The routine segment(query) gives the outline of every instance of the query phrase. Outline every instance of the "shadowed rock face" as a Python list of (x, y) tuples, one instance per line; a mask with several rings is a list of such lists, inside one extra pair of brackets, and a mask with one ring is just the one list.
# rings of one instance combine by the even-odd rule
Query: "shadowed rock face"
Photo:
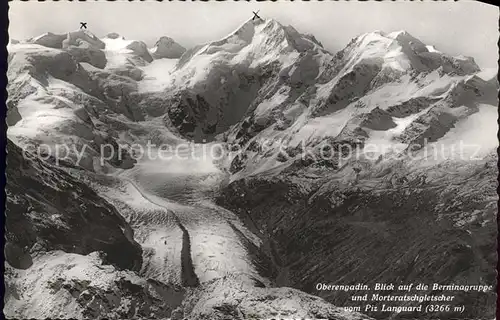
[[(338, 180), (333, 175), (317, 180), (305, 177), (296, 169), (293, 176), (284, 174), (271, 179), (262, 175), (232, 182), (217, 202), (236, 212), (249, 226), (254, 225), (257, 234), (262, 230), (261, 239), (274, 244), (277, 250), (270, 250), (267, 254), (278, 256), (282, 263), (277, 269), (287, 270), (285, 284), (317, 295), (336, 305), (348, 304), (352, 292), (316, 291), (316, 283), (370, 284), (381, 283), (407, 284), (412, 283), (445, 283), (494, 285), (495, 281), (496, 250), (496, 159), (491, 157), (487, 160), (471, 164), (458, 163), (444, 168), (438, 166), (419, 172), (406, 172), (402, 169), (385, 170), (369, 169), (352, 187)], [(492, 318), (495, 313), (495, 293), (452, 292), (455, 296), (454, 304), (470, 306), (461, 317), (470, 318)], [(429, 319), (421, 314), (401, 313), (397, 319)], [(467, 174), (460, 173), (462, 166), (467, 166)], [(374, 313), (369, 315), (380, 319), (380, 314)]]
[(20, 115), (18, 110), (15, 106), (8, 109), (7, 112), (6, 122), (8, 126), (10, 126), (14, 125), (23, 118)]
[(120, 37), (121, 36), (117, 33), (114, 32), (107, 34), (106, 37), (112, 39), (116, 39)]
[(174, 59), (180, 58), (186, 51), (186, 49), (177, 43), (171, 38), (167, 37), (161, 37), (156, 43), (155, 47), (152, 55), (154, 59), (159, 59), (163, 58)]
[(370, 63), (361, 63), (354, 67), (353, 70), (347, 73), (341, 77), (334, 88), (324, 103), (320, 104), (314, 108), (313, 113), (314, 116), (323, 116), (341, 110), (350, 104), (356, 95), (360, 97), (366, 94), (371, 88), (371, 82), (381, 70), (380, 66), (378, 64)]
[(433, 142), (444, 136), (454, 125), (459, 119), (457, 116), (438, 107), (433, 107), (428, 113), (421, 116), (406, 129), (398, 139), (404, 142), (410, 143), (415, 150), (420, 146), (424, 146), (426, 140), (429, 142)]
[(390, 115), (399, 118), (403, 118), (412, 114), (415, 114), (427, 108), (439, 99), (433, 99), (425, 97), (419, 97), (417, 98), (413, 98), (400, 104), (391, 106), (386, 110)]
[(153, 61), (153, 59), (150, 54), (148, 50), (147, 46), (144, 42), (140, 41), (133, 41), (133, 42), (129, 44), (126, 48), (132, 50), (134, 54), (141, 58), (148, 63)]
[(104, 53), (102, 50), (106, 45), (92, 33), (82, 30), (73, 32), (70, 32), (66, 34), (54, 34), (50, 32), (38, 37), (29, 40), (28, 43), (38, 44), (45, 47), (57, 49), (62, 49), (66, 51), (74, 58), (76, 62), (86, 62), (98, 68), (104, 68), (107, 61)]
[(44, 46), (54, 48), (62, 48), (62, 42), (66, 39), (66, 35), (62, 34), (60, 35), (49, 32), (39, 37), (33, 39), (28, 42), (30, 42)]
[(83, 41), (88, 43), (97, 49), (104, 49), (105, 45), (103, 42), (90, 32), (83, 30), (78, 30), (64, 34), (56, 34), (49, 32), (40, 36), (28, 40), (28, 43), (32, 43), (40, 45), (47, 47), (54, 48), (58, 49), (65, 48), (72, 45), (77, 46)]
[(66, 39), (62, 42), (62, 47), (65, 48), (71, 45), (78, 45), (83, 41), (87, 42), (90, 45), (96, 48), (97, 49), (104, 49), (105, 45), (103, 41), (102, 41), (93, 34), (91, 32), (84, 30), (79, 30), (77, 31), (71, 32), (67, 34)]
[(124, 65), (126, 66), (122, 66), (111, 69), (112, 72), (117, 75), (127, 77), (132, 79), (133, 80), (138, 81), (142, 80), (144, 76), (144, 72), (136, 67), (131, 65)]
[(121, 269), (139, 270), (142, 262), (141, 248), (133, 239), (133, 232), (125, 221), (112, 206), (86, 185), (78, 181), (64, 171), (39, 159), (34, 158), (34, 154), (26, 153), (9, 141), (7, 147), (7, 182), (6, 191), (7, 195), (6, 218), (6, 259), (12, 267), (24, 269), (30, 267), (30, 255), (37, 251), (61, 250), (72, 253), (85, 254), (95, 251), (105, 252), (107, 262)]
[(189, 92), (184, 91), (181, 95), (174, 97), (171, 103), (164, 120), (167, 126), (177, 129), (180, 135), (192, 138), (197, 136), (213, 134), (215, 131), (216, 119), (211, 119), (211, 122), (207, 121), (208, 115), (210, 111), (210, 106), (202, 96)]
[(378, 131), (388, 130), (396, 126), (390, 114), (386, 111), (377, 107), (367, 113), (364, 113), (360, 115), (353, 117), (346, 125), (343, 129), (340, 135), (342, 136), (348, 133), (362, 133), (366, 137), (369, 135), (362, 129), (380, 130)]
[(103, 51), (92, 47), (86, 42), (82, 42), (79, 46), (75, 46), (71, 45), (66, 48), (66, 51), (74, 57), (77, 62), (86, 62), (98, 68), (103, 69), (106, 65), (107, 61), (105, 55)]

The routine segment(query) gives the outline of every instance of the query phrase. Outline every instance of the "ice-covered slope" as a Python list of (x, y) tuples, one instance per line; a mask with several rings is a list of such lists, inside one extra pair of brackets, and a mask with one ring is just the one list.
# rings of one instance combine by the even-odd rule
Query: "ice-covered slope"
[[(68, 147), (59, 151), (59, 155), (69, 161), (91, 170), (108, 170), (102, 167), (126, 167), (131, 165), (132, 161), (124, 149), (122, 153), (118, 148), (119, 135), (109, 128), (123, 116), (133, 121), (145, 119), (140, 107), (133, 103), (130, 95), (137, 92), (137, 81), (143, 77), (143, 73), (136, 65), (146, 65), (148, 52), (142, 42), (126, 41), (120, 38), (106, 38), (102, 41), (86, 30), (66, 34), (60, 45), (54, 42), (54, 35), (49, 34), (23, 43), (9, 45), (8, 121), (9, 125), (8, 134), (14, 141), (24, 147), (35, 147), (44, 143), (47, 152), (55, 154), (56, 145)], [(98, 155), (102, 146), (110, 143), (115, 154), (125, 156), (120, 160), (116, 156), (101, 164)], [(39, 44), (41, 39), (47, 40)]]
[[(7, 89), (9, 93), (8, 112), (12, 119), (7, 133), (16, 143), (26, 148), (35, 148), (41, 144), (45, 145), (45, 152), (54, 155), (59, 151), (59, 157), (91, 170), (99, 170), (95, 161), (98, 155), (101, 145), (108, 143), (116, 143), (116, 138), (109, 134), (102, 124), (107, 121), (105, 115), (109, 109), (113, 109), (118, 113), (127, 113), (123, 98), (113, 99), (112, 94), (101, 90), (112, 85), (100, 86), (99, 80), (92, 71), (101, 70), (88, 65), (84, 66), (74, 61), (69, 53), (56, 49), (51, 49), (30, 45), (21, 45), (15, 51), (11, 51), (12, 57), (9, 66), (8, 76), (10, 81)], [(126, 165), (120, 160), (113, 157), (109, 163), (117, 166)], [(103, 71), (95, 71), (99, 74), (111, 76)], [(60, 146), (58, 151), (56, 145)]]
[(33, 260), (33, 266), (26, 270), (18, 270), (6, 265), (6, 288), (7, 293), (4, 311), (6, 316), (10, 318), (27, 318), (42, 319), (46, 318), (97, 319), (102, 318), (119, 320), (124, 318), (145, 319), (170, 317), (174, 309), (180, 305), (184, 296), (184, 291), (181, 287), (170, 286), (157, 282), (147, 280), (128, 270), (117, 270), (113, 266), (103, 264), (102, 259), (97, 251), (87, 255), (74, 254), (57, 250), (35, 256)]

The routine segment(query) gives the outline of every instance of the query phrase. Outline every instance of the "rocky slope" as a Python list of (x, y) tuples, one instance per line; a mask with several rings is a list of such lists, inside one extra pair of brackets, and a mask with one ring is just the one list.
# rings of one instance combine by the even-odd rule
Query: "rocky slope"
[[(497, 104), (498, 83), (484, 80), (474, 74), (480, 70), (470, 58), (454, 58), (435, 51), (404, 32), (388, 34), (377, 32), (357, 37), (317, 72), (312, 85), (302, 92), (284, 84), (253, 109), (248, 110), (244, 119), (220, 137), (237, 150), (229, 168), (233, 179), (216, 203), (238, 213), (265, 242), (269, 256), (274, 256), (280, 271), (275, 279), (278, 283), (316, 294), (337, 305), (350, 305), (350, 293), (316, 291), (316, 283), (430, 283), (477, 283), (494, 285), (497, 196), (496, 192)], [(456, 293), (457, 304), (470, 305), (464, 318), (487, 318), (495, 316), (494, 292), (480, 294)], [(425, 318), (423, 314), (401, 313), (398, 318)], [(461, 142), (475, 147), (475, 151), (457, 148)], [(431, 156), (435, 149), (446, 150), (435, 157)], [(384, 318), (383, 314), (372, 311), (371, 316)], [(300, 65), (296, 64), (291, 69), (300, 71)]]
[[(219, 198), (218, 204), (236, 212), (264, 242), (264, 246), (279, 270), (273, 281), (322, 296), (335, 304), (346, 305), (350, 294), (317, 292), (313, 287), (319, 282), (335, 283), (384, 282), (403, 283), (418, 282), (494, 284), (495, 248), (496, 176), (497, 82), (479, 77), (479, 68), (470, 57), (452, 57), (424, 44), (406, 32), (375, 32), (355, 38), (345, 49), (333, 56), (324, 51), (318, 42), (274, 21), (246, 23), (227, 38), (194, 49), (182, 57), (172, 74), (174, 89), (187, 96), (168, 109), (169, 125), (177, 128), (180, 134), (197, 139), (210, 139), (219, 132), (225, 132), (215, 137), (227, 144), (227, 150), (238, 150), (228, 161), (232, 181)], [(473, 305), (464, 317), (491, 317), (494, 313), (494, 293), (481, 294), (457, 293), (457, 304)], [(221, 81), (222, 86), (236, 77), (258, 82), (257, 91), (242, 87), (248, 100), (228, 101), (226, 93), (210, 87)], [(362, 154), (350, 157), (342, 150), (345, 146)], [(437, 147), (445, 152), (435, 157), (428, 156)], [(241, 97), (239, 86), (228, 93)], [(423, 317), (415, 314), (400, 314), (401, 318)], [(457, 150), (460, 143), (471, 144), (469, 148)], [(232, 75), (228, 76), (227, 66), (232, 66)]]
[(185, 310), (189, 311), (190, 319), (236, 319), (240, 320), (277, 318), (282, 319), (345, 319), (360, 320), (369, 318), (361, 314), (345, 311), (341, 308), (337, 308), (324, 303), (322, 299), (312, 295), (307, 295), (295, 289), (289, 288), (243, 288), (240, 282), (230, 277), (225, 277), (214, 281), (201, 290), (187, 297)]
[[(496, 192), (497, 160), (494, 153), (486, 159), (473, 164), (454, 163), (428, 168), (412, 168), (398, 162), (371, 167), (357, 176), (352, 168), (337, 170), (296, 171), (292, 174), (283, 173), (271, 178), (261, 175), (233, 182), (218, 199), (218, 203), (239, 214), (264, 241), (270, 256), (275, 256), (280, 271), (274, 280), (282, 285), (294, 287), (319, 296), (337, 305), (349, 305), (352, 293), (319, 291), (315, 287), (317, 283), (340, 283), (350, 284), (365, 283), (373, 286), (377, 283), (409, 284), (418, 283), (495, 284), (496, 250), (495, 252), (497, 196)], [(469, 293), (454, 292), (457, 304), (469, 306), (460, 318), (493, 317), (495, 313), (495, 292)], [(420, 313), (401, 313), (398, 318), (426, 318)], [(377, 318), (384, 315), (374, 313), (369, 314)], [(445, 319), (450, 314), (441, 314)]]
[[(181, 100), (169, 109), (168, 118), (181, 135), (192, 137), (195, 141), (210, 140), (216, 135), (227, 130), (231, 126), (241, 121), (245, 114), (253, 110), (262, 100), (270, 98), (279, 90), (285, 90), (288, 83), (294, 86), (293, 95), (300, 94), (313, 80), (318, 68), (315, 58), (322, 59), (328, 54), (315, 39), (300, 35), (294, 28), (283, 26), (276, 21), (249, 20), (226, 38), (190, 49), (182, 56), (171, 75), (174, 95)], [(276, 103), (286, 103), (277, 96)], [(292, 67), (300, 65), (300, 69)], [(179, 119), (183, 119), (182, 125)]]
[[(251, 175), (256, 170), (293, 164), (296, 158), (292, 150), (286, 160), (279, 156), (278, 148), (265, 148), (265, 152), (255, 150), (255, 145), (261, 145), (276, 140), (286, 151), (307, 147), (318, 152), (322, 141), (345, 141), (352, 145), (359, 145), (376, 140), (377, 145), (383, 143), (391, 147), (405, 147), (421, 143), (426, 139), (432, 142), (442, 137), (461, 119), (478, 111), (477, 103), (496, 104), (496, 87), (474, 75), (479, 69), (471, 59), (457, 59), (441, 54), (431, 63), (424, 64), (427, 51), (417, 54), (404, 53), (403, 48), (415, 39), (404, 33), (383, 34), (377, 32), (356, 38), (334, 57), (322, 58), (328, 62), (320, 65), (318, 73), (313, 74), (307, 89), (299, 90), (289, 84), (279, 82), (274, 90), (267, 94), (265, 101), (255, 101), (255, 110), (249, 109), (241, 122), (220, 137), (223, 141), (240, 146), (244, 151), (236, 156), (230, 169), (240, 176)], [(311, 69), (295, 63), (290, 69), (300, 75), (301, 82), (307, 80), (302, 71)], [(292, 74), (285, 79), (293, 79)], [(395, 146), (399, 141), (404, 144)]]
[[(495, 214), (497, 210), (496, 182), (497, 80), (481, 78), (481, 71), (472, 58), (448, 56), (405, 32), (373, 32), (354, 38), (342, 51), (331, 55), (317, 39), (273, 20), (248, 20), (227, 37), (186, 50), (169, 37), (162, 37), (151, 50), (144, 42), (111, 33), (100, 39), (86, 30), (57, 35), (51, 33), (9, 45), (8, 126), (9, 143), (8, 200), (8, 286), (11, 293), (5, 311), (10, 317), (61, 317), (65, 312), (75, 318), (107, 318), (237, 319), (283, 317), (306, 317), (336, 319), (366, 319), (370, 317), (333, 306), (351, 306), (350, 293), (315, 290), (316, 283), (345, 284), (387, 282), (400, 284), (418, 283), (494, 284)], [(490, 293), (456, 293), (457, 303), (468, 306), (461, 318), (493, 317), (494, 294)], [(161, 143), (174, 148), (188, 143), (195, 148), (180, 153), (188, 158), (158, 159)], [(216, 147), (223, 156), (198, 157), (204, 147)], [(399, 313), (390, 318), (430, 318), (423, 314)], [(23, 159), (19, 146), (43, 158)], [(154, 144), (153, 153), (144, 158), (143, 148), (149, 143)], [(374, 311), (369, 316), (382, 320), (388, 316)], [(30, 232), (20, 231), (28, 224)], [(40, 221), (33, 212), (46, 218)]]
[(81, 254), (87, 254), (94, 251), (103, 251), (107, 255), (109, 262), (122, 269), (139, 270), (142, 262), (140, 246), (133, 240), (133, 232), (120, 214), (108, 203), (87, 186), (62, 170), (17, 147), (9, 140), (7, 145), (8, 159), (8, 166), (6, 174), (8, 182), (6, 189), (7, 196), (6, 217), (6, 257), (9, 264), (16, 268), (27, 269), (33, 263), (30, 254), (39, 251), (61, 250)]
[(167, 317), (182, 302), (183, 293), (181, 288), (139, 278), (134, 272), (142, 268), (142, 249), (133, 238), (133, 231), (125, 220), (112, 205), (96, 194), (92, 189), (63, 170), (20, 149), (9, 140), (7, 145), (8, 159), (7, 171), (6, 242), (5, 248), (6, 264), (6, 291), (4, 312), (8, 318), (93, 318), (104, 317), (112, 319), (132, 318)]
[(181, 57), (185, 53), (186, 49), (179, 44), (175, 42), (172, 38), (166, 37), (161, 37), (156, 43), (154, 48), (152, 50), (152, 56), (156, 59), (160, 59), (164, 58), (171, 59), (177, 59)]

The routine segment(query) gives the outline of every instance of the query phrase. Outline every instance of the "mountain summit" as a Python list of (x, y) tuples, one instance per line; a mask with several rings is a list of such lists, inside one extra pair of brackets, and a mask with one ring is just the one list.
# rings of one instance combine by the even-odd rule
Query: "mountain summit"
[(343, 51), (346, 55), (359, 61), (363, 59), (382, 60), (383, 68), (392, 68), (399, 71), (406, 71), (410, 69), (420, 72), (428, 72), (436, 69), (442, 67), (444, 72), (449, 73), (455, 73), (461, 75), (472, 74), (481, 71), (472, 58), (468, 57), (453, 57), (435, 50), (432, 46), (426, 45), (405, 31), (400, 31), (389, 33), (379, 31), (370, 33), (364, 34), (355, 38)]

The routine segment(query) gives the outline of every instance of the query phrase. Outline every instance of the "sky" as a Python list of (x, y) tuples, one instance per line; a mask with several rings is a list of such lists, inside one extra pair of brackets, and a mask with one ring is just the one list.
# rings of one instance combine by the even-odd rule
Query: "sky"
[(169, 1), (159, 2), (151, 0), (142, 2), (119, 1), (114, 2), (102, 1), (70, 2), (65, 1), (55, 2), (9, 2), (10, 37), (20, 41), (46, 32), (63, 33), (78, 29), (81, 22), (87, 22), (88, 30), (101, 37), (114, 31), (128, 39), (141, 40), (152, 46), (160, 36), (169, 36), (187, 48), (222, 38), (253, 16), (252, 11), (260, 10), (259, 14), (264, 18), (272, 18), (286, 25), (293, 25), (299, 32), (313, 34), (330, 52), (335, 52), (343, 48), (353, 38), (361, 34), (378, 30), (389, 32), (405, 30), (428, 45), (433, 45), (439, 50), (448, 54), (472, 56), (481, 68), (497, 68), (498, 52), (497, 42), (499, 37), (498, 28), (499, 11), (497, 7), (473, 1), (412, 1), (388, 1), (376, 2), (338, 1), (308, 2), (283, 0), (275, 2), (238, 1), (214, 2)]

